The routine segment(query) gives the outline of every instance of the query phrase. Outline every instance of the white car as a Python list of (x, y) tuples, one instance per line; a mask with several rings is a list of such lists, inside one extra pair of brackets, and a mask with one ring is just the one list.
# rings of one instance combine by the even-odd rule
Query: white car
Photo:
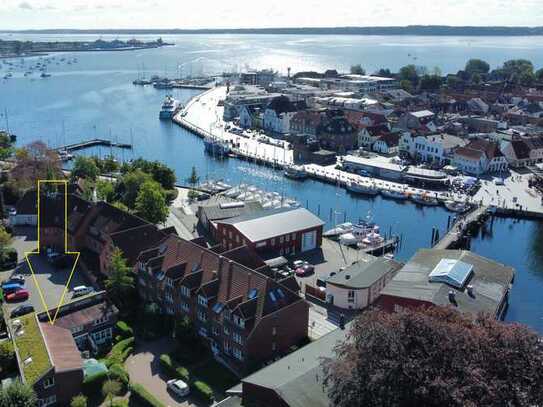
[(190, 393), (190, 389), (188, 385), (183, 381), (179, 379), (172, 379), (167, 381), (167, 388), (179, 396), (182, 397), (186, 396)]

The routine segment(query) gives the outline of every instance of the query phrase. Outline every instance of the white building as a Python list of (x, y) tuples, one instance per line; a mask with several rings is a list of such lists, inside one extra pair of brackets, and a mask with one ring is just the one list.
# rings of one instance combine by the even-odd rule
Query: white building
[(374, 303), (379, 296), (381, 291), (385, 286), (395, 275), (397, 271), (401, 268), (401, 264), (393, 260), (381, 257), (368, 262), (360, 261), (351, 265), (344, 270), (329, 278), (326, 283), (326, 297), (328, 302), (340, 308), (349, 309), (363, 309)]
[(305, 102), (291, 102), (287, 96), (280, 96), (273, 99), (266, 108), (263, 115), (263, 128), (269, 131), (282, 134), (288, 133), (290, 129), (290, 120), (298, 111), (307, 108)]
[(17, 203), (14, 212), (10, 213), (9, 217), (10, 225), (13, 226), (37, 226), (38, 219), (37, 212), (37, 195), (35, 191), (31, 192), (25, 193), (23, 197)]
[(492, 173), (505, 172), (508, 166), (507, 160), (500, 150), (499, 143), (482, 139), (472, 140), (472, 141), (464, 147), (457, 148), (454, 153), (452, 163), (458, 169), (463, 172), (472, 175), (479, 176), (488, 172)]
[(467, 141), (459, 137), (447, 134), (417, 135), (413, 135), (407, 132), (402, 134), (399, 145), (399, 151), (408, 155), (415, 160), (438, 164), (439, 165), (446, 165), (450, 163), (455, 149), (466, 145)]

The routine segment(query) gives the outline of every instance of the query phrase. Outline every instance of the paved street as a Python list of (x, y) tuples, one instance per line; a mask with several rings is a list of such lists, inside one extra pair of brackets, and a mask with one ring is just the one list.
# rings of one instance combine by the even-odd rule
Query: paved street
[(315, 340), (339, 328), (333, 323), (327, 319), (327, 311), (323, 308), (315, 305), (309, 302), (310, 307), (309, 312), (309, 321), (308, 334), (311, 339)]
[(144, 385), (146, 389), (169, 407), (178, 406), (186, 407), (199, 405), (191, 400), (190, 396), (187, 398), (178, 398), (167, 390), (166, 382), (167, 378), (160, 373), (159, 358), (161, 354), (170, 352), (175, 347), (170, 338), (163, 338), (153, 342), (148, 342), (141, 344), (136, 347), (135, 354), (128, 358), (125, 364), (129, 373), (131, 381), (137, 383)]
[[(38, 313), (45, 310), (38, 291), (36, 284), (25, 259), (24, 253), (35, 250), (37, 246), (34, 228), (25, 228), (17, 231), (15, 238), (14, 236), (13, 246), (18, 252), (19, 263), (15, 271), (16, 274), (23, 274), (26, 278), (25, 287), (30, 293), (30, 298), (26, 302), (6, 303), (6, 307), (8, 311), (24, 303), (28, 303), (32, 304)], [(59, 270), (54, 268), (46, 261), (45, 256), (33, 255), (31, 259), (35, 274), (35, 278), (40, 286), (43, 296), (49, 309), (58, 305), (71, 270), (67, 269)], [(70, 290), (66, 293), (65, 301), (70, 300), (72, 295), (71, 289), (76, 286), (81, 285), (87, 285), (77, 266), (69, 286)], [(0, 272), (0, 280), (6, 279), (15, 272), (12, 270)]]

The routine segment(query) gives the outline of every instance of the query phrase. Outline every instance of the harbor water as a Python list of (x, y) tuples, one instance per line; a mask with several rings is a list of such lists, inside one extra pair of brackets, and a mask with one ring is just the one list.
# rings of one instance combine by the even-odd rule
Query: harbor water
[[(396, 258), (405, 262), (419, 248), (430, 246), (432, 228), (438, 228), (442, 237), (445, 232), (449, 216), (455, 216), (442, 207), (419, 207), (410, 202), (401, 203), (380, 197), (370, 198), (354, 196), (340, 188), (313, 180), (297, 181), (284, 178), (281, 171), (234, 159), (217, 160), (205, 154), (202, 140), (171, 122), (157, 119), (165, 94), (171, 94), (184, 103), (200, 92), (186, 89), (161, 90), (131, 85), (138, 74), (199, 75), (241, 69), (245, 64), (257, 68), (272, 68), (285, 72), (289, 65), (294, 73), (300, 70), (347, 69), (351, 64), (360, 63), (370, 71), (383, 67), (395, 69), (408, 63), (440, 67), (443, 72), (452, 72), (461, 68), (469, 57), (481, 57), (495, 66), (509, 58), (530, 58), (538, 68), (543, 66), (543, 54), (536, 51), (543, 43), (541, 37), (515, 38), (479, 38), (304, 36), (164, 36), (165, 41), (176, 43), (175, 47), (127, 52), (97, 52), (68, 54), (79, 59), (75, 64), (49, 63), (48, 70), (52, 77), (40, 79), (38, 74), (23, 77), (24, 70), (14, 72), (12, 80), (0, 80), (0, 128), (8, 126), (17, 136), (19, 146), (40, 138), (53, 147), (98, 137), (133, 144), (134, 151), (96, 148), (81, 153), (103, 155), (114, 153), (120, 161), (140, 156), (161, 161), (175, 169), (179, 183), (184, 183), (194, 165), (201, 178), (221, 179), (233, 185), (245, 183), (295, 199), (325, 220), (328, 228), (345, 220), (354, 222), (369, 215), (380, 225), (382, 234), (394, 233), (403, 237)], [(497, 218), (472, 238), (472, 251), (516, 268), (517, 272), (506, 320), (523, 322), (543, 333), (543, 223), (534, 221)], [(45, 39), (95, 39), (87, 36), (57, 36)], [(24, 35), (25, 39), (33, 40), (44, 39), (43, 35)], [(0, 68), (0, 78), (6, 71)]]

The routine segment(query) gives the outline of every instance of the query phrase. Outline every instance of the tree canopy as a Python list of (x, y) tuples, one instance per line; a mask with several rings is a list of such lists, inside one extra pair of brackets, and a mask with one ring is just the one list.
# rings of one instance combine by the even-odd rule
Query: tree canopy
[(362, 64), (355, 64), (350, 67), (350, 73), (352, 74), (361, 75), (365, 75), (366, 73), (365, 69), (360, 65)]
[(16, 163), (10, 174), (17, 184), (18, 188), (25, 189), (35, 187), (37, 180), (54, 179), (63, 179), (59, 158), (57, 153), (49, 149), (46, 144), (40, 141), (35, 141), (16, 151)]
[(17, 379), (15, 382), (0, 391), (0, 407), (35, 407), (38, 401), (35, 393), (31, 386), (24, 384)]
[(336, 358), (325, 359), (322, 363), (325, 377), (324, 382), (332, 405), (340, 407), (359, 406), (491, 406), (497, 405), (534, 406), (543, 404), (543, 344), (539, 336), (527, 328), (517, 324), (505, 324), (485, 315), (473, 319), (449, 308), (434, 307), (426, 310), (405, 310), (390, 314), (375, 309), (363, 314), (352, 322), (345, 342), (338, 345), (335, 350)]
[(466, 63), (465, 70), (471, 77), (474, 73), (480, 74), (486, 74), (488, 73), (490, 69), (490, 65), (485, 61), (480, 59), (471, 59)]
[(131, 294), (134, 288), (134, 280), (131, 274), (131, 270), (126, 261), (121, 250), (119, 248), (115, 248), (109, 260), (108, 269), (108, 273), (109, 277), (105, 280), (105, 287), (110, 297), (118, 304), (124, 303), (128, 294)]
[(77, 156), (75, 160), (71, 174), (72, 179), (82, 178), (87, 179), (94, 181), (98, 177), (99, 173), (99, 169), (94, 159), (89, 157), (81, 156)]
[(146, 181), (141, 187), (138, 193), (135, 204), (135, 208), (137, 212), (141, 217), (154, 224), (165, 222), (169, 212), (164, 193), (160, 185), (154, 181)]
[(136, 170), (140, 170), (145, 173), (148, 174), (165, 189), (168, 190), (175, 188), (176, 177), (174, 171), (159, 161), (150, 161), (140, 158), (138, 158), (130, 163), (124, 164), (121, 170), (124, 174)]

